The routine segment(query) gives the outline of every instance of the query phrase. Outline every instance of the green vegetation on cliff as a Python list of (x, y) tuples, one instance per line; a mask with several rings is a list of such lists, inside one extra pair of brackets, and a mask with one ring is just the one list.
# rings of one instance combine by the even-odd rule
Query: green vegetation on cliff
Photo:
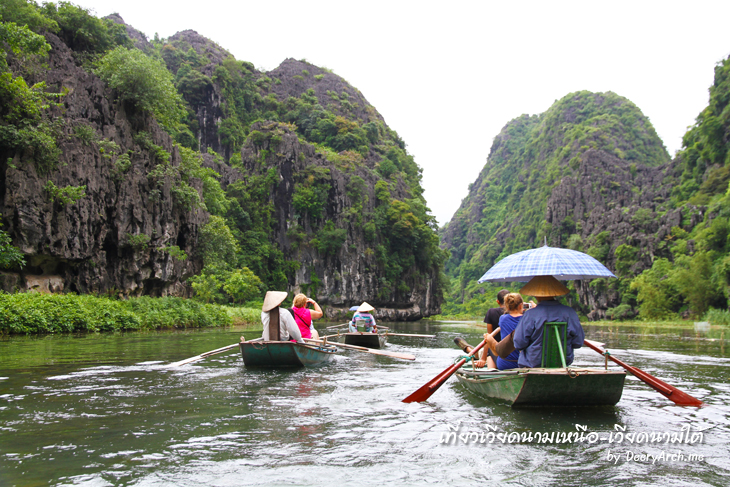
[[(709, 90), (709, 104), (698, 116), (696, 122), (683, 137), (683, 149), (678, 153), (671, 170), (672, 203), (688, 217), (679, 225), (672, 227), (671, 234), (666, 237), (666, 255), (655, 260), (652, 266), (632, 281), (631, 286), (638, 294), (640, 316), (644, 318), (666, 318), (677, 314), (701, 316), (711, 308), (727, 310), (730, 295), (730, 163), (730, 57), (716, 66), (714, 83)], [(715, 312), (712, 316), (714, 320), (727, 322), (727, 317)]]
[[(454, 217), (441, 232), (451, 256), (445, 268), (452, 279), (452, 292), (444, 312), (456, 314), (479, 305), (467, 304), (471, 299), (482, 300), (481, 292), (484, 288), (475, 281), (497, 261), (514, 252), (543, 245), (544, 241), (553, 246), (579, 248), (605, 261), (611, 244), (610, 233), (586, 235), (582, 227), (588, 214), (577, 214), (571, 209), (561, 221), (547, 221), (548, 203), (561, 183), (573, 180), (572, 186), (585, 184), (581, 171), (594, 169), (581, 166), (585, 153), (599, 152), (622, 161), (632, 167), (655, 167), (669, 162), (669, 157), (650, 123), (631, 102), (613, 93), (576, 92), (558, 101), (546, 112), (538, 116), (522, 116), (508, 123), (494, 141), (487, 163)], [(596, 186), (589, 191), (602, 193), (607, 189)], [(630, 182), (637, 191), (639, 182)], [(608, 185), (619, 185), (614, 181), (608, 181)], [(486, 292), (493, 295), (490, 287)]]
[[(123, 292), (145, 293), (144, 280), (156, 291), (183, 288), (168, 281), (184, 280), (202, 301), (224, 304), (258, 299), (265, 289), (298, 287), (344, 306), (346, 300), (370, 299), (387, 306), (434, 312), (441, 302), (445, 284), (442, 269), (446, 253), (438, 247), (437, 227), (422, 196), (421, 171), (403, 142), (356, 89), (330, 71), (302, 61), (287, 60), (276, 70), (264, 74), (193, 31), (183, 31), (167, 39), (148, 40), (115, 15), (99, 20), (83, 8), (67, 2), (39, 4), (32, 0), (4, 0), (0, 6), (0, 39), (4, 51), (0, 64), (0, 154), (11, 171), (33, 163), (54, 210), (52, 220), (76, 211), (99, 219), (93, 231), (111, 224), (115, 210), (103, 190), (122, 198), (141, 190), (147, 198), (134, 209), (131, 224), (108, 233), (104, 242), (95, 242), (94, 257), (74, 257), (96, 281), (91, 290), (102, 293), (119, 286)], [(101, 175), (109, 171), (109, 188), (76, 183), (64, 166), (90, 160)], [(119, 275), (143, 269), (133, 278), (111, 280), (95, 269), (106, 266), (110, 259), (127, 260)], [(159, 229), (162, 208), (188, 226), (186, 236)], [(48, 244), (31, 266), (38, 272), (45, 258), (66, 269), (67, 262), (59, 249), (46, 256)], [(71, 90), (64, 85), (64, 69), (95, 88)], [(363, 297), (347, 279), (367, 280), (369, 287)], [(71, 106), (94, 91), (93, 108)], [(137, 218), (140, 207), (156, 221), (153, 227)], [(136, 188), (127, 188), (121, 183), (135, 178)], [(86, 283), (74, 283), (71, 289), (87, 289)], [(107, 128), (123, 118), (124, 127)], [(19, 275), (18, 259), (9, 263)], [(44, 84), (46, 79), (55, 80), (51, 90)], [(348, 276), (351, 267), (360, 277)]]
[[(242, 170), (245, 176), (227, 187), (227, 211), (221, 214), (236, 239), (238, 266), (249, 268), (269, 288), (285, 288), (301, 265), (295, 257), (298, 251), (306, 247), (315, 249), (323, 259), (340, 254), (347, 237), (347, 226), (354, 224), (366, 229), (372, 244), (366, 250), (374, 255), (383, 273), (377, 299), (404, 301), (412, 286), (406, 280), (420, 276), (421, 281), (436, 275), (435, 295), (440, 296), (444, 284), (439, 270), (446, 254), (439, 249), (435, 222), (422, 198), (421, 172), (398, 135), (384, 124), (371, 106), (353, 100), (359, 93), (349, 86), (342, 92), (327, 91), (324, 96), (313, 89), (330, 72), (303, 62), (316, 76), (295, 75), (293, 84), (287, 77), (273, 78), (256, 71), (250, 63), (239, 61), (209, 41), (201, 46), (197, 34), (183, 33), (166, 40), (154, 39), (154, 54), (163, 59), (174, 76), (177, 88), (189, 104), (188, 126), (195, 134), (200, 132), (198, 120), (192, 115), (208, 103), (209, 93), (220, 93), (222, 119), (217, 126), (217, 138), (221, 141), (220, 153), (230, 155), (228, 163)], [(314, 145), (332, 168), (309, 166), (304, 174), (296, 174), (292, 202), (296, 219), (286, 235), (292, 250), (287, 256), (280, 246), (274, 245), (275, 211), (271, 198), (278, 181), (276, 167), (280, 162), (282, 137), (290, 130), (296, 131), (301, 143)], [(324, 218), (335, 179), (330, 171), (348, 174), (348, 203), (342, 210), (343, 222)], [(247, 146), (256, 152), (261, 165), (253, 171), (241, 166), (241, 149)], [(368, 212), (366, 184), (386, 188), (376, 202), (374, 211)], [(320, 276), (313, 275), (304, 287), (316, 295)], [(368, 182), (355, 172), (366, 170)], [(202, 274), (210, 276), (217, 272), (207, 268)], [(394, 199), (391, 188), (404, 195)]]
[(730, 296), (730, 135), (730, 58), (717, 65), (708, 105), (683, 138), (683, 148), (671, 162), (650, 125), (633, 104), (613, 94), (578, 93), (569, 95), (538, 117), (524, 116), (510, 122), (495, 140), (488, 162), (459, 211), (442, 232), (446, 246), (452, 253), (447, 268), (454, 286), (443, 312), (480, 314), (489, 306), (498, 287), (477, 285), (476, 279), (496, 261), (513, 252), (547, 244), (585, 251), (610, 267), (619, 279), (599, 279), (576, 287), (568, 298), (576, 308), (592, 317), (666, 319), (706, 316), (715, 322), (728, 322), (728, 300)]

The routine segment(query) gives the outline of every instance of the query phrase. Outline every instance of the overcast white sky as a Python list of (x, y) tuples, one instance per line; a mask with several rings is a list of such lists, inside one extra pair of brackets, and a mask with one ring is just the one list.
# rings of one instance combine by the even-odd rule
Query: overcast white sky
[(126, 22), (152, 38), (156, 32), (163, 38), (190, 28), (220, 44), (238, 59), (252, 62), (258, 69), (271, 70), (289, 56), (329, 68), (355, 86), (401, 136), (423, 171), (424, 196), (441, 226), (451, 218), (486, 161), (493, 139), (507, 122), (523, 113), (542, 114), (558, 99), (577, 90), (612, 91), (631, 100), (649, 117), (671, 156), (680, 148), (682, 135), (707, 103), (715, 64), (730, 55), (730, 1), (509, 1), (424, 1), (374, 0), (363, 2), (316, 0), (237, 1), (227, 0), (123, 0), (71, 0), (101, 17), (117, 11)]

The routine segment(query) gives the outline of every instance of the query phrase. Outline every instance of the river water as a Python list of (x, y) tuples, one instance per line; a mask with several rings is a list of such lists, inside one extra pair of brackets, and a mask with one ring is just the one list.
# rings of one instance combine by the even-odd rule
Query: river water
[[(425, 403), (404, 404), (400, 401), (450, 365), (458, 353), (452, 338), (462, 336), (475, 345), (484, 329), (459, 323), (390, 324), (392, 331), (435, 334), (436, 339), (390, 337), (386, 350), (416, 354), (414, 362), (350, 351), (339, 354), (331, 364), (302, 370), (255, 370), (244, 367), (237, 349), (185, 366), (170, 369), (166, 364), (239, 341), (240, 329), (69, 336), (0, 338), (0, 486), (68, 485), (215, 486), (282, 485), (461, 485), (496, 481), (503, 485), (730, 485), (730, 345), (724, 329), (703, 325), (680, 327), (644, 326), (586, 327), (587, 337), (602, 342), (621, 359), (708, 403), (704, 408), (680, 408), (632, 376), (627, 376), (623, 397), (615, 408), (515, 409), (474, 396), (451, 378)], [(589, 349), (576, 350), (576, 365), (603, 366), (603, 358)], [(542, 441), (579, 430), (591, 436), (560, 443)], [(658, 433), (685, 434), (682, 443), (650, 441)], [(245, 332), (249, 340), (259, 333)]]

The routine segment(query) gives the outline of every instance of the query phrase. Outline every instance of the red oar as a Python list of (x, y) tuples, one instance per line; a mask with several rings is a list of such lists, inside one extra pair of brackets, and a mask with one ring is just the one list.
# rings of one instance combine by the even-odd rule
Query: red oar
[[(622, 367), (633, 375), (638, 378), (657, 391), (678, 405), (683, 406), (692, 406), (699, 407), (704, 405), (703, 402), (688, 394), (635, 367), (629, 365), (617, 359), (609, 354), (608, 358)], [(600, 354), (605, 356), (605, 352), (585, 339), (584, 344)]]
[[(454, 364), (439, 374), (430, 381), (402, 401), (403, 402), (407, 403), (416, 402), (422, 402), (426, 400), (454, 373), (467, 361), (464, 357), (460, 361)], [(470, 352), (469, 352), (467, 356), (472, 356), (480, 350), (486, 344), (486, 340), (484, 340)], [(492, 336), (500, 331), (500, 328), (498, 328), (492, 332)]]

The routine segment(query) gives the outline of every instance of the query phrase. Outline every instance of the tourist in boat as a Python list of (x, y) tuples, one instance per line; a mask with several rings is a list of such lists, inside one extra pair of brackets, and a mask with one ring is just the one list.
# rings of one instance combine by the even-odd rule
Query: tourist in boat
[(372, 333), (377, 333), (377, 326), (374, 318), (370, 312), (374, 310), (375, 308), (364, 301), (357, 309), (352, 319), (349, 324), (349, 332), (358, 332), (358, 326), (364, 326), (365, 332)]
[[(504, 298), (505, 313), (499, 319), (499, 326), (503, 335), (508, 335), (514, 331), (518, 326), (523, 317), (524, 309), (522, 296), (518, 293), (508, 293)], [(515, 351), (504, 357), (497, 356), (495, 366), (500, 370), (505, 370), (519, 367), (518, 366), (519, 352)], [(488, 356), (488, 364), (492, 358)], [(494, 368), (491, 364), (489, 368)]]
[(526, 312), (518, 327), (511, 333), (507, 335), (503, 334), (504, 338), (499, 343), (487, 334), (483, 335), (488, 345), (501, 357), (508, 356), (516, 350), (520, 352), (518, 362), (519, 367), (540, 367), (542, 363), (542, 337), (545, 322), (567, 322), (566, 364), (570, 365), (574, 358), (573, 350), (582, 347), (585, 336), (577, 314), (573, 309), (558, 302), (555, 298), (569, 293), (568, 289), (553, 276), (538, 276), (531, 279), (520, 291), (524, 294), (534, 296), (538, 302), (536, 306)]
[(267, 291), (262, 309), (261, 319), (263, 326), (263, 332), (262, 336), (264, 340), (269, 340), (269, 326), (273, 313), (271, 312), (275, 309), (278, 315), (279, 329), (279, 341), (295, 341), (299, 343), (303, 343), (301, 333), (292, 314), (286, 309), (278, 307), (286, 298), (289, 293), (280, 291)]
[[(492, 333), (499, 325), (499, 318), (505, 313), (504, 298), (510, 292), (506, 289), (502, 289), (497, 293), (496, 300), (498, 307), (494, 308), (490, 308), (487, 312), (483, 321), (487, 326), (487, 333)], [(500, 331), (494, 336), (497, 341), (501, 341)]]
[[(502, 289), (497, 293), (496, 300), (498, 307), (489, 309), (485, 315), (484, 322), (487, 326), (487, 333), (491, 334), (499, 325), (499, 318), (505, 313), (504, 304), (504, 297), (510, 292), (506, 289)], [(481, 368), (486, 365), (490, 368), (496, 368), (497, 355), (490, 349), (488, 347), (484, 347), (480, 353), (480, 360), (475, 361), (475, 365), (477, 368)], [(496, 341), (500, 341), (501, 337), (499, 331), (495, 336)]]
[[(292, 309), (296, 323), (301, 333), (302, 338), (306, 339), (310, 338), (319, 339), (319, 335), (313, 325), (313, 321), (322, 318), (323, 313), (317, 302), (303, 294), (297, 294), (293, 300), (293, 305)], [(313, 310), (308, 309), (308, 304), (312, 304)]]

